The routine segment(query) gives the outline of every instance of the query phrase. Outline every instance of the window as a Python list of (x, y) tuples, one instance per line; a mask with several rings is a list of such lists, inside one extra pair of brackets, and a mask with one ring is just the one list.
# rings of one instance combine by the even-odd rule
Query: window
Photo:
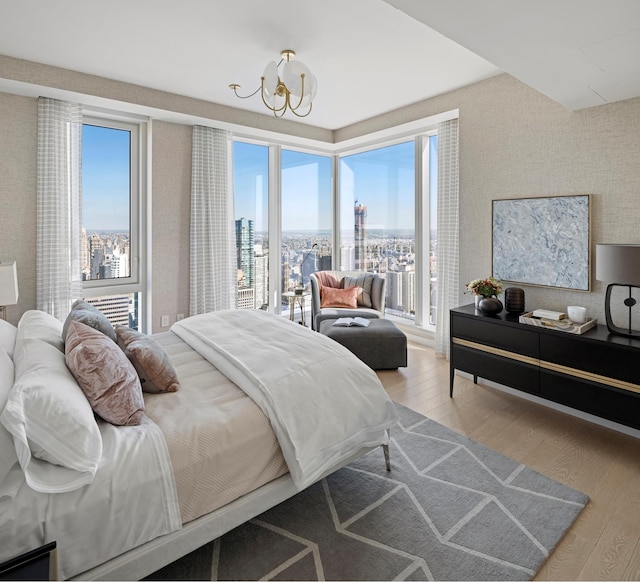
[[(290, 291), (298, 287), (308, 287), (310, 274), (318, 270), (330, 270), (332, 266), (332, 162), (331, 157), (282, 149), (281, 156), (282, 177), (281, 212), (282, 235), (281, 239), (282, 275), (282, 292)], [(284, 301), (283, 308), (288, 309), (288, 302)]]
[(423, 325), (435, 328), (436, 322), (437, 292), (437, 264), (436, 260), (437, 240), (437, 193), (438, 175), (437, 171), (438, 165), (437, 151), (438, 145), (438, 136), (436, 134), (428, 136), (428, 147), (424, 153), (429, 159), (423, 161), (423, 167), (428, 169), (427, 185), (423, 192), (427, 214), (424, 222), (428, 227), (428, 250), (425, 254), (428, 258), (428, 266), (426, 273), (428, 279), (424, 284), (425, 292), (424, 313), (427, 314)]
[(237, 307), (243, 309), (267, 309), (269, 305), (269, 235), (268, 212), (269, 151), (267, 146), (235, 141), (233, 145), (235, 222), (238, 284), (237, 297)]
[(358, 270), (378, 273), (386, 278), (386, 313), (409, 319), (415, 318), (416, 233), (415, 202), (415, 148), (413, 140), (399, 144), (342, 157), (340, 161), (341, 240), (340, 253), (341, 269), (346, 270)]
[[(288, 301), (270, 302), (269, 298), (300, 287), (308, 287), (310, 273), (332, 269), (369, 271), (381, 274), (387, 280), (386, 315), (409, 324), (413, 323), (426, 328), (435, 328), (437, 292), (436, 248), (437, 244), (437, 133), (432, 131), (401, 142), (341, 156), (325, 155), (286, 149), (276, 144), (266, 145), (234, 141), (234, 184), (238, 281), (238, 307), (270, 309), (287, 315), (290, 307)], [(339, 169), (336, 197), (340, 206), (334, 210), (334, 163)], [(272, 254), (269, 265), (269, 240), (273, 248), (280, 248), (279, 256)], [(339, 224), (339, 232), (334, 232), (334, 224)]]
[(123, 324), (138, 329), (141, 322), (140, 302), (144, 289), (142, 273), (143, 264), (141, 216), (142, 201), (140, 179), (140, 161), (144, 152), (139, 124), (105, 119), (85, 117), (82, 135), (82, 217), (81, 264), (85, 299), (100, 309), (113, 324)]

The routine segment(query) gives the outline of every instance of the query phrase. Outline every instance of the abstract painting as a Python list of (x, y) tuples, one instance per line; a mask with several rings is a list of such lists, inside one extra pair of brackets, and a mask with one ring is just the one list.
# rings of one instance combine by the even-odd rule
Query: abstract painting
[(493, 257), (493, 276), (504, 281), (535, 285), (589, 291), (590, 284), (590, 195), (572, 195), (566, 196), (493, 200), (492, 238)]

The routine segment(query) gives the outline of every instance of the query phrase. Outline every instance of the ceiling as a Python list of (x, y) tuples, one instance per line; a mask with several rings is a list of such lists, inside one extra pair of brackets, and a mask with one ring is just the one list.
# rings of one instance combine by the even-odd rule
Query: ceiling
[(299, 121), (334, 130), (499, 74), (505, 71), (573, 110), (640, 95), (640, 0), (538, 0), (534, 2), (507, 0), (311, 0), (235, 0), (231, 2), (211, 0), (113, 0), (106, 3), (95, 0), (0, 0), (0, 54), (65, 68), (262, 113), (266, 111), (258, 95), (246, 100), (237, 99), (227, 85), (240, 83), (242, 95), (256, 90), (266, 63), (279, 58), (280, 50), (292, 48), (318, 78), (318, 91), (311, 115)]

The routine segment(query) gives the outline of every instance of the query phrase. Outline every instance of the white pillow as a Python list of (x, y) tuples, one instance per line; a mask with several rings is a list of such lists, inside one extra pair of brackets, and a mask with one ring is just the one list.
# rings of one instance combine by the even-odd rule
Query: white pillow
[(102, 438), (90, 404), (66, 366), (63, 352), (43, 339), (27, 339), (19, 331), (14, 354), (16, 366), (16, 377), (0, 421), (13, 436), (15, 450), (29, 486), (36, 491), (51, 493), (70, 491), (92, 482), (102, 455)]
[(25, 311), (18, 324), (18, 339), (16, 339), (16, 344), (25, 339), (40, 339), (52, 345), (64, 353), (64, 339), (62, 335), (63, 324), (53, 316), (45, 312), (37, 310)]

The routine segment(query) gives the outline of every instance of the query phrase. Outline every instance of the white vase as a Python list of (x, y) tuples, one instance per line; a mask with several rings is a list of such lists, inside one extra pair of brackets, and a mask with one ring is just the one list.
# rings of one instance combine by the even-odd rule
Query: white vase
[(475, 307), (478, 308), (479, 308), (479, 303), (482, 298), (483, 300), (483, 296), (479, 295), (476, 295), (474, 296), (475, 300)]

